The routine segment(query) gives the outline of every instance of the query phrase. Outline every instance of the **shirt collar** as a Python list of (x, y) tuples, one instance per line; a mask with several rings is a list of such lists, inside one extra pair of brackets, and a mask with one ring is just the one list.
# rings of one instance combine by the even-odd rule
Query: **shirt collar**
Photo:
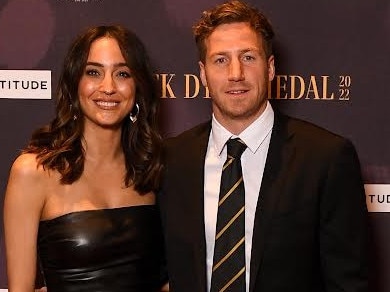
[(262, 143), (265, 139), (270, 133), (272, 129), (274, 121), (274, 112), (270, 103), (267, 101), (266, 107), (263, 113), (250, 125), (242, 132), (237, 136), (231, 133), (226, 129), (218, 122), (213, 113), (212, 118), (212, 128), (211, 133), (214, 143), (216, 153), (221, 154), (228, 139), (233, 138), (239, 137), (247, 146), (251, 152), (255, 153), (259, 148)]

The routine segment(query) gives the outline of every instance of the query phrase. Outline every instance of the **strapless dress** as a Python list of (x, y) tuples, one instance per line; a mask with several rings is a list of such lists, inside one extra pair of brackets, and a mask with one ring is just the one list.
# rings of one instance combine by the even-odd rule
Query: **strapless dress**
[(167, 280), (163, 253), (164, 247), (158, 208), (153, 205), (142, 205), (110, 209), (92, 210), (69, 213), (53, 219), (40, 222), (38, 234), (38, 255), (45, 283), (49, 292), (150, 292), (158, 291), (162, 284)]

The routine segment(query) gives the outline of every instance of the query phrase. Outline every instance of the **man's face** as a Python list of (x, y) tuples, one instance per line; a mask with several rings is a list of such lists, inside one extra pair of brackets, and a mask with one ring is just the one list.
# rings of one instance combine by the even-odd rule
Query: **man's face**
[[(274, 59), (272, 55), (267, 59), (264, 48), (262, 38), (246, 22), (237, 22), (239, 23), (223, 24), (217, 27), (205, 41), (206, 49), (205, 63), (199, 62), (200, 68), (200, 74), (203, 85), (208, 87), (212, 101), (213, 111), (216, 118), (224, 127), (233, 132), (240, 132), (252, 123), (264, 110), (266, 106), (268, 82), (274, 78)], [(238, 130), (236, 125), (240, 125)]]

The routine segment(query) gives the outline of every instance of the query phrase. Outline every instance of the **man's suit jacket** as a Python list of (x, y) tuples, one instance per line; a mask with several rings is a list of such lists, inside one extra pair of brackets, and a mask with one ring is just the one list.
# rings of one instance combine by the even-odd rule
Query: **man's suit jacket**
[[(309, 123), (288, 117), (276, 112), (275, 119), (255, 216), (250, 269), (250, 291), (269, 292), (313, 292), (330, 291), (367, 292), (367, 212), (359, 162), (353, 145), (347, 140)], [(206, 292), (206, 247), (204, 225), (204, 163), (211, 126), (210, 121), (196, 127), (174, 138), (168, 139), (165, 146), (165, 169), (161, 191), (158, 197), (161, 209), (166, 242), (169, 279), (171, 292)]]

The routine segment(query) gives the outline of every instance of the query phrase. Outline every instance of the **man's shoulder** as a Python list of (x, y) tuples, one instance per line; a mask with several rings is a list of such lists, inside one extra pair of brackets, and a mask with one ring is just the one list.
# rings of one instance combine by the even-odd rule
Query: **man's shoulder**
[(314, 149), (321, 150), (340, 149), (346, 147), (354, 147), (350, 139), (319, 125), (314, 123), (307, 120), (302, 119), (281, 114), (279, 122), (283, 131), (286, 131), (288, 137), (292, 138), (296, 145), (301, 149)]
[(292, 117), (287, 115), (281, 114), (280, 119), (285, 125), (288, 132), (297, 135), (301, 137), (310, 137), (313, 139), (321, 139), (342, 140), (346, 140), (346, 138), (335, 132), (317, 124), (307, 120), (301, 119), (296, 117)]
[(175, 136), (170, 137), (164, 140), (165, 147), (174, 147), (186, 145), (191, 144), (205, 136), (209, 134), (211, 129), (211, 121), (207, 121), (197, 125)]

